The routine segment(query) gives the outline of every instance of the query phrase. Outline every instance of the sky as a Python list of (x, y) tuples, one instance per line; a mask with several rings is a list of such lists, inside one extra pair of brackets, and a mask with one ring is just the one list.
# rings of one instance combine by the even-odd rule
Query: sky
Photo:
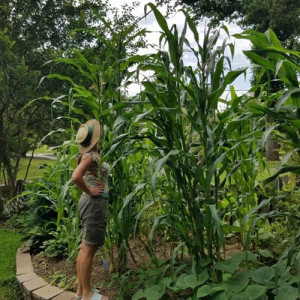
[[(149, 43), (154, 44), (158, 46), (160, 34), (161, 30), (155, 18), (153, 12), (143, 19), (138, 23), (141, 28), (145, 28), (151, 33), (147, 33), (146, 38)], [(235, 55), (232, 61), (232, 69), (235, 69), (249, 66), (249, 62), (246, 58), (242, 51), (250, 49), (250, 43), (246, 40), (238, 40), (232, 37), (229, 40), (235, 44)], [(251, 71), (249, 67), (246, 78), (242, 75), (235, 80), (233, 84), (238, 95), (245, 93), (250, 87)], [(180, 32), (184, 25), (184, 15), (180, 12), (179, 12), (169, 17), (168, 22), (169, 29), (174, 24), (176, 24)], [(144, 7), (150, 0), (139, 0), (140, 4), (132, 13), (137, 16), (142, 17), (144, 16)], [(230, 35), (244, 31), (237, 25), (225, 23), (229, 30)], [(184, 55), (184, 63), (188, 65), (195, 66), (195, 61), (191, 53), (187, 52)], [(120, 7), (125, 3), (129, 4), (133, 1), (125, 0), (110, 0), (111, 6)], [(140, 86), (136, 84), (132, 84), (128, 90), (129, 95), (132, 96), (139, 92)], [(203, 36), (205, 25), (209, 21), (206, 19), (199, 23), (197, 29), (198, 27), (199, 37)], [(146, 49), (140, 49), (138, 54), (146, 54), (156, 52), (151, 48)], [(226, 37), (228, 39), (227, 35), (222, 29), (220, 39), (220, 45)], [(190, 41), (193, 41), (193, 34), (188, 29), (186, 38)], [(163, 14), (167, 11), (165, 6), (160, 6), (159, 9)]]

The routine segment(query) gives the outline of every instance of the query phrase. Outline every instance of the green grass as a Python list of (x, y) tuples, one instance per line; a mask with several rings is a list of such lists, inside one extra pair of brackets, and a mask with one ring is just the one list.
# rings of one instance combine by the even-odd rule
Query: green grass
[(16, 280), (16, 265), (15, 261), (16, 257), (16, 252), (22, 243), (23, 235), (6, 230), (0, 229), (0, 275), (0, 300), (18, 300), (22, 299), (21, 292)]
[(258, 173), (257, 180), (258, 181), (262, 181), (266, 179), (275, 173), (276, 173), (277, 170), (280, 164), (280, 161), (269, 161), (271, 162), (266, 162), (267, 166), (267, 168), (263, 171)]
[[(40, 165), (45, 164), (53, 164), (56, 162), (54, 161), (43, 159), (33, 159), (30, 166), (29, 173), (28, 172), (27, 180), (38, 178), (42, 177), (44, 170), (43, 168), (39, 168)], [(22, 158), (20, 164), (20, 168), (18, 174), (17, 179), (24, 179), (24, 178), (29, 160), (29, 158)], [(4, 183), (2, 174), (0, 174), (0, 184), (2, 184)]]
[(35, 150), (35, 154), (55, 154), (56, 152), (56, 150), (52, 150), (52, 148), (50, 151), (47, 145), (43, 145), (43, 146)]

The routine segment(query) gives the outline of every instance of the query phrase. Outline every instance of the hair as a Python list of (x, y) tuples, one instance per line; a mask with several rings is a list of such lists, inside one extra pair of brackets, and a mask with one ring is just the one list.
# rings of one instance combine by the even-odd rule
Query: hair
[(79, 165), (81, 161), (82, 157), (82, 155), (84, 154), (80, 153), (77, 158), (77, 165)]

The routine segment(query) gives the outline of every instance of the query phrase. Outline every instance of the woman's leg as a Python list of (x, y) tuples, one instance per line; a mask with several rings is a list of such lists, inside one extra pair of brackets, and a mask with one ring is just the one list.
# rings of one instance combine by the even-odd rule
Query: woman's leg
[(78, 285), (76, 294), (79, 296), (82, 296), (83, 292), (83, 289), (81, 279), (80, 267), (81, 255), (81, 249), (82, 245), (78, 253), (77, 260), (77, 275)]
[(80, 280), (82, 287), (82, 291), (83, 299), (85, 300), (89, 300), (92, 296), (94, 292), (92, 291), (91, 286), (91, 275), (93, 260), (95, 254), (97, 250), (97, 247), (88, 245), (83, 241), (82, 242), (79, 257), (79, 272), (80, 274), (78, 280)]

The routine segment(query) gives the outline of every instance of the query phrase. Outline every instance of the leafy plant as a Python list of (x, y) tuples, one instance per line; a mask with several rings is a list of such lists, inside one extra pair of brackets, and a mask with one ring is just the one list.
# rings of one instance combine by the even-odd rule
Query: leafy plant
[(273, 95), (269, 95), (269, 101), (274, 102), (274, 108), (269, 108), (269, 102), (264, 100), (263, 92), (260, 96), (260, 104), (256, 103), (249, 105), (253, 116), (259, 117), (266, 116), (270, 116), (274, 118), (274, 123), (266, 129), (261, 141), (262, 147), (267, 138), (276, 128), (280, 131), (279, 135), (282, 140), (293, 148), (291, 152), (287, 153), (283, 158), (277, 172), (264, 181), (268, 184), (282, 173), (291, 172), (300, 175), (300, 167), (296, 165), (289, 165), (289, 159), (296, 152), (299, 158), (300, 149), (300, 129), (299, 122), (300, 94), (299, 81), (297, 77), (300, 67), (296, 60), (300, 57), (300, 52), (284, 49), (273, 31), (270, 29), (263, 34), (253, 31), (246, 31), (241, 34), (234, 35), (237, 38), (250, 40), (256, 50), (244, 51), (245, 55), (262, 69), (258, 77), (258, 81), (264, 73), (273, 72), (284, 85), (286, 89), (279, 92)]

